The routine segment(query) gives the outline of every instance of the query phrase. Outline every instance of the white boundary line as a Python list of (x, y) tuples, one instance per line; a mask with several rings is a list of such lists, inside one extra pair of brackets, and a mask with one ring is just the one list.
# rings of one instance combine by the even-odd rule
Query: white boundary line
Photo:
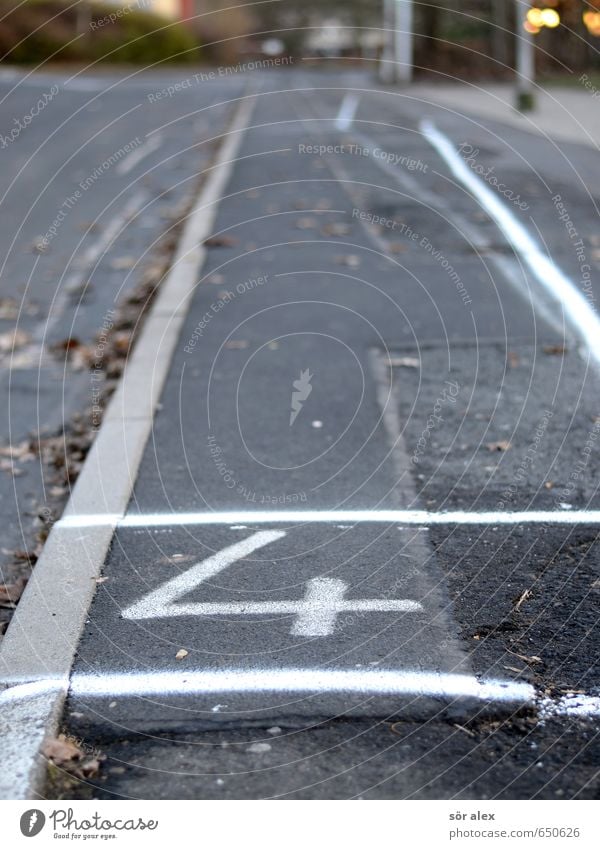
[(141, 161), (147, 156), (159, 148), (163, 142), (162, 134), (158, 133), (151, 136), (139, 147), (131, 153), (116, 166), (116, 173), (120, 175), (126, 175)]
[(457, 152), (452, 142), (429, 121), (421, 121), (420, 126), (422, 134), (444, 160), (456, 178), (465, 186), (500, 229), (509, 243), (530, 269), (540, 284), (559, 302), (573, 327), (598, 365), (600, 361), (600, 317), (590, 306), (586, 298), (571, 281), (541, 249), (509, 209), (497, 196), (466, 164)]
[[(69, 673), (80, 637), (113, 534), (114, 524), (97, 524), (76, 535), (59, 522), (53, 528), (0, 647), (0, 687), (10, 687), (12, 681), (33, 682), (42, 679), (55, 681), (55, 687), (10, 715), (0, 714), (3, 766), (0, 772), (0, 798), (24, 799), (35, 795), (35, 787), (43, 781), (45, 764), (38, 752), (45, 736), (55, 732), (67, 690)], [(171, 267), (147, 316), (123, 375), (65, 510), (66, 518), (97, 510), (99, 501), (108, 514), (122, 515), (127, 507), (159, 398), (206, 253), (203, 242), (211, 232), (218, 205), (235, 164), (237, 154), (256, 99), (244, 98), (240, 103), (210, 172), (185, 226)], [(9, 697), (0, 690), (3, 702)]]
[(104, 527), (129, 529), (168, 526), (218, 525), (241, 525), (331, 523), (380, 523), (427, 526), (438, 525), (498, 525), (543, 524), (565, 525), (584, 524), (593, 525), (600, 524), (600, 510), (530, 511), (501, 512), (497, 511), (470, 512), (466, 511), (431, 512), (420, 510), (339, 510), (299, 511), (266, 511), (196, 512), (139, 514), (131, 513), (124, 516), (117, 514), (74, 514), (63, 517), (54, 526), (65, 529), (99, 528)]
[[(554, 717), (580, 719), (600, 717), (600, 696), (570, 693), (555, 699), (538, 696), (533, 685), (520, 681), (477, 678), (471, 675), (426, 672), (415, 670), (357, 670), (306, 668), (281, 668), (277, 669), (230, 669), (177, 672), (144, 672), (96, 674), (75, 674), (70, 681), (70, 694), (83, 699), (125, 697), (141, 698), (261, 694), (305, 697), (325, 693), (354, 694), (367, 698), (377, 696), (406, 697), (411, 698), (428, 697), (448, 700), (470, 698), (486, 703), (498, 703), (534, 709), (540, 721)], [(32, 719), (41, 704), (42, 712), (49, 697), (64, 688), (64, 682), (56, 679), (43, 679), (29, 683), (17, 683), (0, 694), (0, 707), (3, 713), (14, 720), (24, 714), (28, 716), (29, 734), (23, 741), (24, 746), (32, 748), (31, 737), (39, 741), (31, 727)]]
[(71, 682), (71, 693), (77, 697), (100, 697), (138, 696), (147, 697), (170, 694), (180, 695), (270, 693), (301, 694), (354, 693), (366, 696), (426, 696), (449, 699), (471, 697), (486, 701), (530, 704), (535, 698), (535, 690), (530, 684), (508, 680), (478, 680), (474, 675), (398, 670), (360, 670), (305, 668), (249, 669), (230, 669), (182, 672), (117, 673), (105, 675), (83, 674), (74, 675)]
[(354, 94), (348, 93), (342, 100), (335, 124), (337, 130), (342, 131), (347, 131), (352, 125), (359, 103), (359, 97)]

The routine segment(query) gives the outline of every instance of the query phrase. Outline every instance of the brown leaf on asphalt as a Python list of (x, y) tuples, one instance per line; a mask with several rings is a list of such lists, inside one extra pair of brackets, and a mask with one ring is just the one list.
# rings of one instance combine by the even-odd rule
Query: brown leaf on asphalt
[(356, 255), (350, 254), (344, 255), (338, 255), (335, 259), (336, 263), (349, 266), (350, 267), (356, 267), (360, 266), (360, 257)]
[(208, 247), (230, 247), (236, 245), (238, 242), (237, 238), (224, 234), (210, 237), (204, 241), (204, 245)]
[(6, 472), (10, 474), (14, 477), (19, 477), (24, 474), (23, 470), (19, 469), (14, 465), (13, 461), (5, 459), (0, 459), (0, 471)]
[(33, 241), (31, 247), (32, 252), (41, 254), (46, 252), (49, 248), (49, 242), (42, 236), (37, 236)]
[(323, 227), (321, 231), (322, 235), (327, 236), (340, 236), (347, 235), (350, 231), (351, 227), (347, 224), (342, 222), (332, 222), (327, 224)]
[(509, 351), (507, 355), (507, 359), (509, 367), (514, 368), (518, 367), (520, 363), (520, 359), (518, 353), (513, 351)]
[(132, 256), (125, 256), (121, 257), (118, 257), (112, 260), (110, 264), (111, 269), (116, 270), (124, 270), (129, 269), (135, 266), (136, 262), (136, 258)]
[(45, 756), (58, 766), (64, 766), (71, 765), (75, 762), (83, 759), (85, 755), (83, 751), (71, 740), (67, 738), (63, 733), (56, 737), (46, 741), (42, 750)]
[(23, 462), (32, 460), (36, 457), (32, 450), (28, 439), (17, 444), (4, 446), (0, 448), (0, 456), (8, 457), (14, 460), (19, 460)]
[(486, 447), (489, 451), (494, 452), (498, 451), (503, 452), (508, 451), (511, 447), (511, 442), (504, 440), (499, 441), (487, 443)]
[(543, 346), (543, 352), (548, 355), (560, 355), (568, 353), (568, 348), (564, 345), (555, 344), (557, 345), (547, 345)]
[(225, 343), (224, 347), (228, 349), (246, 349), (249, 344), (247, 340), (230, 340)]
[(301, 218), (296, 221), (296, 227), (299, 229), (315, 229), (318, 225), (318, 220), (313, 217), (306, 216)]
[(24, 331), (17, 329), (0, 334), (0, 352), (7, 353), (22, 347), (31, 341), (31, 336)]
[(392, 242), (387, 245), (389, 251), (393, 254), (401, 253), (407, 250), (407, 246), (400, 242)]
[(80, 742), (61, 733), (58, 737), (48, 740), (41, 751), (54, 765), (66, 771), (71, 775), (77, 778), (82, 779), (94, 777), (100, 769), (100, 763), (106, 758), (97, 749), (87, 752), (79, 746)]
[(18, 303), (12, 298), (0, 298), (0, 319), (15, 320), (18, 316)]
[(15, 607), (27, 583), (27, 579), (23, 577), (19, 577), (13, 584), (0, 584), (0, 607), (11, 609)]
[(521, 594), (515, 601), (513, 610), (519, 611), (521, 607), (532, 595), (532, 591), (526, 588)]

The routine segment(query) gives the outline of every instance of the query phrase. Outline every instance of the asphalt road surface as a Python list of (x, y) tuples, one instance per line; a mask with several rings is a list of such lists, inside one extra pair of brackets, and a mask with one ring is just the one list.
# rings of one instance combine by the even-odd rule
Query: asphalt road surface
[[(44, 791), (47, 796), (117, 798), (588, 798), (598, 793), (600, 561), (594, 512), (600, 509), (597, 315), (600, 175), (594, 151), (437, 108), (404, 93), (382, 90), (368, 75), (299, 70), (241, 75), (200, 83), (153, 102), (147, 96), (173, 80), (141, 77), (119, 83), (85, 77), (61, 92), (12, 153), (15, 171), (41, 143), (49, 150), (43, 173), (28, 174), (39, 200), (21, 193), (10, 208), (2, 204), (4, 275), (17, 299), (27, 279), (44, 316), (66, 276), (82, 254), (81, 220), (109, 221), (138, 204), (94, 269), (94, 299), (55, 311), (47, 334), (61, 339), (66, 321), (90, 335), (130, 277), (109, 260), (126, 252), (138, 264), (165, 226), (160, 214), (165, 191), (181, 199), (202, 170), (207, 140), (224, 133), (241, 97), (253, 105), (206, 244), (207, 251), (160, 399), (125, 519), (118, 525), (77, 652), (63, 730), (105, 756), (97, 775), (74, 780), (58, 769)], [(23, 247), (48, 229), (61, 202), (99, 161), (134, 137), (157, 139), (126, 176), (113, 167), (65, 219), (48, 253), (27, 256)], [(73, 124), (65, 145), (47, 141), (64, 120)], [(157, 338), (151, 370), (164, 342)], [(41, 317), (31, 317), (33, 340)]]

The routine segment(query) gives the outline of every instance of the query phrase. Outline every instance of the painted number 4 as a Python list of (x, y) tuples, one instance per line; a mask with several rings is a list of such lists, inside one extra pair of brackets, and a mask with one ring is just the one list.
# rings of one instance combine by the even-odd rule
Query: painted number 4
[(337, 616), (346, 612), (414, 612), (422, 610), (422, 604), (409, 600), (365, 599), (346, 599), (348, 585), (340, 579), (326, 578), (315, 578), (307, 581), (305, 597), (298, 600), (265, 602), (193, 603), (182, 601), (183, 597), (199, 585), (209, 580), (226, 568), (257, 550), (285, 536), (285, 531), (262, 531), (230, 546), (195, 565), (185, 572), (162, 585), (125, 610), (122, 617), (133, 620), (187, 616), (250, 616), (280, 614), (295, 616), (289, 633), (298, 636), (327, 636), (334, 631)]

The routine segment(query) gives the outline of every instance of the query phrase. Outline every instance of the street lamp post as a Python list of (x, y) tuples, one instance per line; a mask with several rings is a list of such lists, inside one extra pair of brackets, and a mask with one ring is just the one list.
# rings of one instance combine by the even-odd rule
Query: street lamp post
[(520, 0), (516, 0), (516, 72), (517, 76), (516, 85), (516, 108), (520, 111), (529, 111), (535, 108), (534, 86), (535, 66), (533, 35), (529, 28), (524, 27), (525, 18), (522, 12), (523, 4)]
[(406, 84), (412, 82), (413, 72), (413, 0), (394, 0), (395, 10), (394, 57), (395, 79), (398, 83)]
[(411, 82), (413, 74), (413, 0), (383, 0), (383, 15), (384, 43), (380, 66), (380, 78), (385, 83), (397, 82), (404, 84)]

